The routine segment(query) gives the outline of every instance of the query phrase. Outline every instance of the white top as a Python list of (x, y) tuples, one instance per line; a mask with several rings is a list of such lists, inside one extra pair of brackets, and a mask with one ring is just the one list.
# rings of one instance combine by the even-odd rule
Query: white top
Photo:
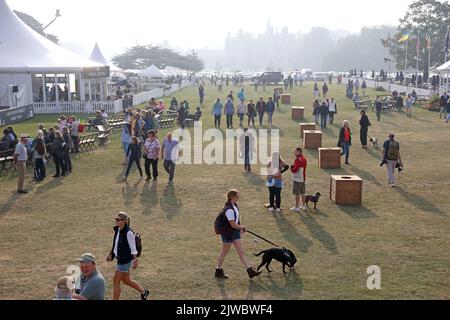
[(329, 105), (329, 111), (331, 112), (335, 112), (336, 110), (336, 102), (331, 102), (330, 100)]
[(22, 143), (18, 143), (16, 146), (15, 150), (15, 154), (17, 154), (17, 161), (27, 161), (28, 157), (26, 147)]
[(237, 113), (240, 114), (244, 114), (248, 111), (247, 110), (245, 103), (240, 103), (238, 106)]
[(75, 121), (73, 122), (72, 122), (71, 126), (71, 130), (70, 132), (71, 136), (79, 136), (79, 132), (78, 131), (80, 123), (81, 122)]
[(240, 214), (238, 209), (234, 204), (233, 207), (236, 213), (236, 219), (235, 221), (234, 215), (234, 211), (232, 209), (228, 209), (225, 214), (226, 214), (226, 216), (229, 221), (233, 221), (234, 220), (237, 225), (239, 222), (239, 218)]
[[(135, 236), (131, 230), (127, 232), (127, 238), (128, 242), (131, 252), (132, 255), (137, 255), (138, 252), (137, 252), (135, 240)], [(117, 256), (118, 250), (118, 243), (119, 241), (120, 229), (117, 233), (117, 235), (115, 241), (114, 251), (114, 255)]]

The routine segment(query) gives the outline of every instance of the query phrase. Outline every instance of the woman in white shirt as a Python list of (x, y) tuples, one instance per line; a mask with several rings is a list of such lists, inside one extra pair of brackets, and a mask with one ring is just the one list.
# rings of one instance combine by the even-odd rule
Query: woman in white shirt
[(329, 102), (329, 123), (332, 124), (333, 124), (334, 119), (334, 115), (337, 114), (337, 104), (333, 96)]
[(242, 263), (245, 267), (250, 278), (257, 276), (261, 273), (256, 271), (251, 267), (245, 254), (244, 248), (241, 239), (241, 234), (246, 232), (246, 228), (240, 224), (240, 213), (237, 204), (239, 197), (239, 192), (233, 189), (227, 192), (227, 202), (224, 207), (221, 216), (226, 222), (221, 232), (221, 236), (223, 244), (221, 253), (219, 256), (217, 266), (215, 273), (215, 278), (228, 279), (228, 277), (224, 272), (223, 267), (224, 260), (230, 249), (234, 245)]

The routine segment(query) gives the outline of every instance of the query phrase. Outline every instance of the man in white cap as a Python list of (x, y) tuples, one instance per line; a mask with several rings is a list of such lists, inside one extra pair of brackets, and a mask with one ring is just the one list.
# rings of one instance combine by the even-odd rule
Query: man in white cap
[(28, 135), (22, 134), (20, 137), (20, 142), (16, 146), (14, 154), (13, 163), (14, 167), (18, 172), (19, 177), (18, 178), (18, 187), (17, 192), (21, 194), (29, 193), (24, 188), (24, 184), (26, 169), (26, 165), (28, 158), (27, 149), (26, 151), (26, 146), (28, 139)]
[(77, 293), (73, 295), (73, 299), (78, 300), (104, 300), (105, 298), (106, 284), (103, 276), (96, 268), (96, 258), (90, 253), (84, 253), (78, 261), (80, 262), (81, 278), (81, 285), (80, 289), (76, 291)]

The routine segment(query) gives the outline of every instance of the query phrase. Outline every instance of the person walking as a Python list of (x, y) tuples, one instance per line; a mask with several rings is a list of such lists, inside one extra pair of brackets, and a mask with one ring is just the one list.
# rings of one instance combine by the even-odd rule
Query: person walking
[(115, 259), (117, 260), (117, 265), (114, 277), (113, 300), (119, 300), (121, 293), (121, 283), (123, 283), (139, 292), (141, 295), (141, 300), (146, 300), (149, 295), (149, 291), (143, 287), (137, 282), (131, 279), (130, 274), (130, 268), (137, 269), (138, 265), (138, 253), (136, 245), (135, 235), (130, 226), (130, 218), (128, 214), (124, 212), (121, 212), (115, 217), (116, 225), (113, 229), (114, 233), (112, 248), (106, 259), (109, 263)]
[(258, 102), (257, 101), (256, 107), (259, 119), (259, 124), (261, 128), (263, 124), (264, 115), (266, 111), (266, 104), (262, 97), (261, 96)]
[(128, 164), (125, 176), (123, 177), (124, 183), (127, 179), (131, 168), (134, 162), (136, 164), (140, 175), (140, 179), (143, 180), (143, 174), (142, 169), (140, 164), (141, 152), (141, 146), (139, 143), (139, 139), (135, 136), (134, 135), (131, 139), (131, 143), (128, 147), (126, 156), (128, 157)]
[(66, 173), (66, 167), (64, 163), (64, 140), (60, 132), (59, 131), (55, 131), (55, 138), (51, 146), (51, 152), (55, 165), (56, 170), (56, 174), (52, 177), (55, 178), (59, 178), (60, 176), (64, 177)]
[(319, 87), (318, 89), (318, 85), (316, 82), (314, 85), (314, 90), (313, 88), (314, 94), (314, 98), (318, 98), (320, 96)]
[(239, 125), (242, 129), (243, 126), (243, 123), (246, 112), (247, 114), (247, 109), (245, 103), (241, 100), (240, 99), (237, 109), (237, 114), (240, 122)]
[(444, 114), (445, 116), (445, 111), (447, 102), (449, 98), (449, 95), (448, 97), (447, 92), (443, 92), (445, 93), (440, 97), (440, 111), (439, 118), (442, 119), (442, 115)]
[(329, 110), (329, 108), (325, 101), (324, 100), (319, 108), (318, 112), (320, 115), (321, 130), (325, 129), (326, 127)]
[(349, 122), (346, 120), (344, 120), (340, 132), (339, 137), (338, 146), (342, 148), (342, 152), (340, 156), (345, 155), (345, 164), (349, 165), (349, 158), (351, 142), (352, 138), (351, 135), (351, 131), (349, 127)]
[(337, 103), (334, 98), (335, 97), (332, 97), (328, 104), (329, 108), (329, 122), (331, 126), (334, 122), (334, 117), (337, 113)]
[(367, 85), (365, 80), (363, 80), (361, 86), (362, 92), (362, 96), (365, 97), (366, 97), (366, 91)]
[(200, 84), (199, 89), (198, 88), (199, 95), (200, 105), (203, 106), (204, 99), (205, 95), (205, 89), (203, 85), (204, 84)]
[(360, 115), (361, 113), (361, 119), (359, 120), (360, 128), (360, 141), (363, 149), (367, 149), (367, 145), (368, 131), (369, 126), (371, 126), (370, 120), (369, 119), (367, 115), (365, 110), (361, 110)]
[[(253, 100), (250, 100), (249, 104), (247, 106), (248, 124), (247, 124), (248, 126), (253, 128), (255, 127), (255, 123), (254, 119), (256, 116), (256, 106), (253, 102)], [(251, 123), (253, 124), (250, 124)]]
[(125, 124), (124, 125), (121, 134), (121, 139), (123, 147), (124, 155), (125, 158), (122, 164), (125, 165), (129, 164), (128, 163), (128, 157), (127, 155), (128, 147), (131, 143), (132, 134), (131, 131), (131, 124), (127, 123)]
[(253, 135), (249, 132), (248, 128), (244, 128), (244, 134), (240, 135), (239, 141), (240, 155), (239, 153), (240, 158), (243, 158), (244, 162), (244, 170), (248, 172), (251, 172), (251, 166), (253, 159), (253, 153), (256, 151), (255, 146), (255, 139)]
[(246, 99), (246, 97), (245, 93), (244, 88), (240, 88), (242, 89), (238, 92), (237, 96), (240, 102), (244, 103)]
[(271, 130), (272, 126), (272, 122), (273, 116), (275, 109), (275, 105), (271, 97), (270, 96), (266, 105), (266, 110), (268, 117), (268, 126)]
[(399, 143), (395, 139), (395, 135), (391, 133), (389, 136), (388, 140), (384, 142), (382, 152), (383, 156), (383, 160), (382, 164), (385, 163), (387, 168), (388, 178), (388, 187), (396, 187), (396, 183), (394, 173), (398, 163), (401, 166), (403, 166), (400, 153), (400, 147)]
[(64, 163), (66, 171), (67, 172), (72, 172), (72, 164), (70, 156), (70, 153), (74, 146), (73, 141), (70, 135), (69, 129), (65, 126), (63, 129), (63, 138), (65, 143), (64, 148)]
[(231, 98), (227, 98), (227, 101), (225, 105), (225, 110), (227, 121), (227, 129), (233, 129), (233, 117), (235, 110), (234, 105)]
[(17, 192), (20, 194), (24, 194), (29, 192), (24, 189), (24, 185), (26, 170), (26, 165), (28, 158), (26, 147), (27, 142), (28, 138), (28, 135), (22, 134), (20, 137), (19, 143), (16, 145), (14, 154), (13, 159), (13, 167), (17, 170), (18, 174), (18, 185)]
[(277, 213), (281, 213), (281, 192), (284, 186), (283, 181), (282, 175), (285, 171), (289, 170), (289, 167), (284, 160), (283, 160), (278, 152), (274, 152), (272, 156), (271, 160), (268, 165), (268, 169), (267, 186), (269, 190), (269, 211), (274, 213), (275, 209)]
[(274, 89), (273, 100), (276, 104), (277, 109), (281, 108), (280, 107), (279, 105), (280, 105), (281, 94), (280, 93), (278, 90), (279, 89)]
[(447, 101), (446, 106), (447, 118), (445, 122), (446, 123), (448, 123), (450, 119), (450, 97)]
[(412, 94), (408, 94), (406, 101), (406, 112), (407, 118), (411, 119), (412, 115), (413, 99), (411, 95)]
[(326, 99), (326, 95), (327, 95), (329, 89), (326, 82), (324, 82), (322, 89), (322, 91), (324, 99)]
[(313, 111), (312, 115), (314, 116), (316, 126), (317, 125), (319, 125), (319, 120), (320, 114), (319, 112), (320, 104), (318, 99), (316, 99), (313, 104)]
[(178, 145), (178, 141), (172, 138), (172, 134), (173, 133), (169, 132), (163, 142), (161, 152), (162, 157), (163, 161), (163, 166), (165, 170), (169, 175), (169, 179), (168, 183), (169, 185), (173, 183), (174, 176), (175, 172), (176, 162), (179, 155)]
[(375, 102), (375, 107), (376, 111), (377, 121), (380, 121), (381, 119), (381, 115), (383, 104), (381, 100), (381, 97), (377, 97), (376, 101)]
[(75, 153), (79, 153), (79, 136), (80, 134), (79, 129), (80, 123), (73, 114), (71, 117), (71, 119), (70, 134), (73, 141), (74, 146), (73, 151)]
[(144, 145), (145, 157), (145, 170), (147, 178), (146, 181), (150, 181), (152, 178), (150, 171), (150, 166), (152, 167), (153, 181), (157, 181), (158, 175), (158, 163), (160, 152), (161, 147), (160, 143), (156, 137), (156, 133), (153, 129), (148, 132), (148, 137)]
[(215, 277), (222, 279), (228, 279), (228, 278), (223, 269), (224, 260), (232, 246), (234, 246), (238, 254), (240, 259), (246, 270), (250, 279), (262, 274), (254, 270), (246, 257), (244, 247), (242, 243), (241, 236), (243, 234), (247, 231), (245, 226), (241, 225), (241, 216), (237, 202), (239, 201), (239, 191), (232, 189), (227, 192), (227, 201), (225, 204), (221, 214), (223, 219), (227, 220), (226, 227), (221, 234), (222, 244), (222, 249), (217, 262), (217, 266), (215, 270)]
[(220, 128), (222, 112), (223, 110), (223, 106), (219, 98), (218, 98), (212, 109), (212, 113), (214, 116), (214, 118), (215, 128), (218, 129)]
[[(307, 160), (303, 155), (302, 148), (297, 148), (295, 151), (295, 156), (296, 158), (294, 164), (290, 167), (292, 175), (293, 181), (293, 193), (295, 197), (295, 207), (291, 208), (291, 211), (300, 212), (301, 209), (306, 210), (306, 190), (305, 186), (306, 180), (306, 174)], [(301, 204), (299, 203), (301, 199)]]

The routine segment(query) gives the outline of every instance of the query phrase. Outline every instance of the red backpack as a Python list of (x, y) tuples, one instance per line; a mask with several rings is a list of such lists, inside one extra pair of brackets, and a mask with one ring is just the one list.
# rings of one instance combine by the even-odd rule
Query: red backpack
[(85, 126), (81, 124), (78, 126), (78, 131), (79, 133), (83, 133), (85, 130)]

